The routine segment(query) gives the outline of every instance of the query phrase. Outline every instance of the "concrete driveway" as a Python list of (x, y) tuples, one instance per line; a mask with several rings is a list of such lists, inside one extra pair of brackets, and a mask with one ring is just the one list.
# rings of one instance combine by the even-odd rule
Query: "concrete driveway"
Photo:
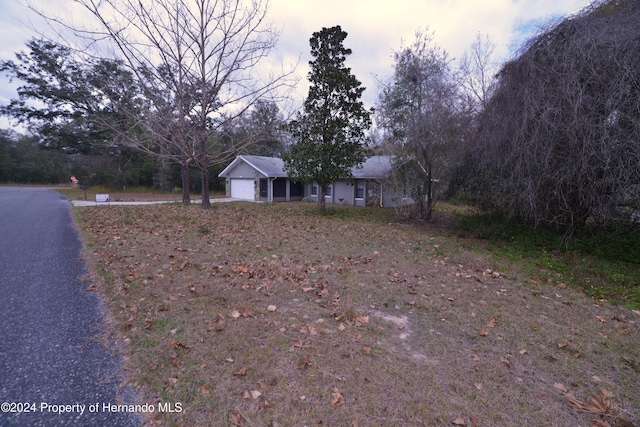
[(113, 410), (115, 405), (134, 401), (134, 393), (128, 388), (120, 389), (123, 378), (119, 358), (96, 337), (102, 332), (104, 306), (96, 294), (85, 289), (89, 286), (78, 278), (87, 272), (81, 258), (81, 243), (71, 220), (69, 201), (57, 192), (45, 189), (0, 187), (0, 426), (138, 426), (143, 420), (138, 414)]

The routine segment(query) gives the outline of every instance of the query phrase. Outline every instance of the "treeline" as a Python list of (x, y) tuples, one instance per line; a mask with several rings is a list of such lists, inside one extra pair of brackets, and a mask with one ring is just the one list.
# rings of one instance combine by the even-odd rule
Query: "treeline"
[[(125, 189), (133, 187), (145, 187), (167, 192), (179, 189), (181, 184), (180, 169), (176, 164), (163, 164), (153, 157), (134, 150), (120, 150), (116, 153), (70, 154), (60, 150), (45, 148), (39, 143), (37, 137), (21, 135), (7, 130), (0, 130), (0, 183), (41, 184), (71, 184), (70, 177), (75, 176), (82, 185), (99, 185), (119, 189)], [(215, 191), (224, 192), (224, 183), (217, 178), (217, 171), (214, 167), (212, 171), (211, 188)], [(200, 184), (197, 171), (194, 167), (189, 173), (193, 176), (191, 191), (200, 192)]]

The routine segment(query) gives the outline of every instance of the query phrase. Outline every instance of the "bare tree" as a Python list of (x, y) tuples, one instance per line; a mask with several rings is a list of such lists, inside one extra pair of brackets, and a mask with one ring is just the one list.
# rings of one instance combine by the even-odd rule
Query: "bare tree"
[(417, 208), (416, 216), (421, 219), (431, 219), (433, 209), (438, 193), (435, 189), (435, 184), (444, 178), (454, 148), (459, 138), (460, 125), (458, 89), (451, 71), (448, 57), (446, 52), (432, 44), (432, 37), (419, 31), (412, 45), (395, 53), (395, 73), (382, 90), (377, 111), (379, 123), (386, 133), (388, 152), (393, 161), (395, 177), (392, 181), (400, 184), (397, 192), (410, 196), (416, 202)]
[(624, 216), (631, 218), (640, 211), (640, 110), (640, 3), (609, 0), (594, 4), (575, 16), (567, 18), (537, 35), (524, 46), (518, 58), (506, 64), (501, 70), (499, 85), (481, 118), (476, 153), (482, 198), (487, 205), (538, 223), (547, 223), (566, 227), (570, 231), (594, 221), (606, 221)]
[[(260, 70), (271, 70), (265, 60), (277, 41), (278, 34), (267, 20), (268, 0), (253, 0), (248, 2), (240, 0), (76, 0), (95, 20), (97, 27), (79, 26), (60, 18), (47, 17), (49, 21), (71, 31), (74, 35), (97, 45), (108, 42), (117, 57), (122, 58), (132, 71), (146, 99), (148, 108), (134, 127), (146, 129), (147, 138), (141, 140), (130, 129), (115, 129), (122, 140), (145, 151), (181, 163), (185, 177), (187, 165), (193, 164), (200, 170), (202, 185), (202, 206), (209, 209), (209, 168), (213, 165), (226, 162), (251, 139), (241, 141), (231, 146), (220, 144), (217, 135), (219, 129), (240, 115), (259, 99), (275, 95), (278, 90), (288, 86), (293, 70), (260, 75), (258, 65), (264, 65)], [(188, 204), (188, 195), (183, 187), (183, 201)]]
[(477, 114), (485, 108), (495, 88), (496, 80), (496, 75), (498, 70), (494, 55), (495, 51), (495, 45), (491, 40), (489, 36), (478, 33), (473, 43), (469, 52), (465, 52), (461, 58), (459, 65), (460, 83), (467, 98), (468, 107), (473, 114)]

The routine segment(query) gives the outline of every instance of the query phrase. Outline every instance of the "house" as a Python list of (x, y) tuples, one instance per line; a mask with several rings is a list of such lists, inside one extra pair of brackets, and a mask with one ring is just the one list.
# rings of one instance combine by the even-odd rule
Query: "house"
[[(301, 200), (306, 197), (310, 198), (316, 201), (320, 192), (318, 184), (314, 182), (306, 185), (291, 180), (286, 173), (283, 160), (279, 158), (247, 155), (238, 155), (218, 176), (226, 179), (226, 192), (228, 197), (246, 200), (272, 202)], [(396, 205), (396, 201), (390, 188), (386, 181), (391, 171), (391, 162), (387, 156), (375, 156), (367, 159), (363, 164), (352, 169), (353, 177), (337, 181), (328, 186), (325, 202), (346, 205), (391, 207)]]
[(284, 162), (281, 158), (247, 155), (238, 155), (218, 176), (226, 179), (226, 193), (227, 197), (245, 200), (274, 202), (279, 201), (291, 201), (302, 200), (304, 196), (304, 186), (300, 183), (291, 181), (284, 169)]

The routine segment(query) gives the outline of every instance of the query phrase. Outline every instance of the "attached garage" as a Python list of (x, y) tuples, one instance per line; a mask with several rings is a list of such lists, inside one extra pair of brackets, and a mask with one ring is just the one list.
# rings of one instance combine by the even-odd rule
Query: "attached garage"
[(301, 184), (291, 182), (284, 168), (283, 160), (279, 158), (248, 155), (240, 155), (217, 176), (224, 178), (226, 183), (226, 193), (228, 197), (244, 200), (272, 202), (302, 200), (304, 188)]
[(229, 180), (230, 186), (230, 197), (232, 198), (255, 201), (255, 196), (254, 179), (249, 179), (233, 178)]

